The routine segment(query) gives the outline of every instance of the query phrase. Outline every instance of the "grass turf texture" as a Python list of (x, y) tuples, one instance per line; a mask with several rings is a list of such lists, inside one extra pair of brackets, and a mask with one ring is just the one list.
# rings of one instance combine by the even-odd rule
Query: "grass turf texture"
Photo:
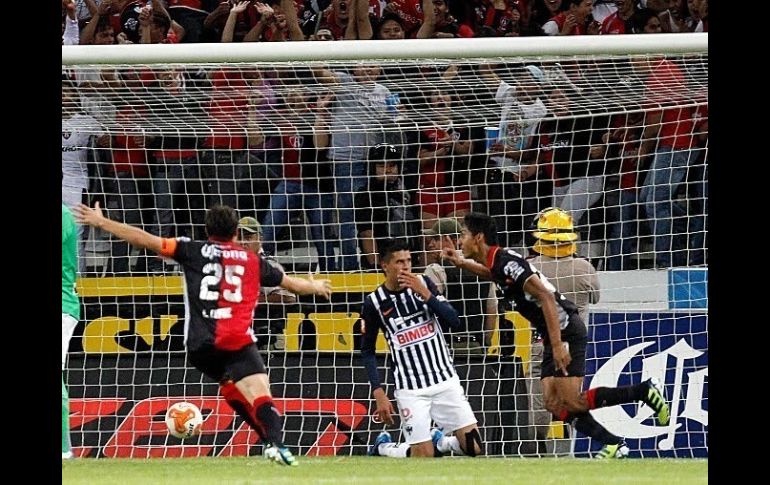
[(682, 485), (707, 483), (708, 459), (632, 459), (620, 460), (495, 458), (391, 459), (379, 457), (342, 457), (314, 458), (298, 457), (300, 466), (289, 468), (268, 462), (259, 456), (244, 458), (110, 459), (79, 459), (62, 463), (62, 484), (155, 484), (176, 483), (189, 485), (200, 484), (237, 484), (264, 483), (272, 485), (329, 484), (380, 484), (385, 485), (446, 484), (566, 484), (572, 485), (593, 484), (649, 484), (653, 485), (671, 484)]

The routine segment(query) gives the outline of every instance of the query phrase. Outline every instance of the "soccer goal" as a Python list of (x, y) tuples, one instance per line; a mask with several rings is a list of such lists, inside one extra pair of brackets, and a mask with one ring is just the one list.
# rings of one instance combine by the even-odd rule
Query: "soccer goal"
[[(590, 306), (586, 387), (628, 385), (654, 376), (664, 381), (673, 412), (669, 427), (656, 426), (647, 407), (614, 408), (594, 414), (611, 432), (625, 437), (635, 456), (707, 456), (708, 407), (707, 310), (708, 66), (707, 33), (613, 36), (176, 45), (70, 46), (62, 48), (62, 202), (99, 201), (110, 216), (163, 237), (205, 238), (203, 216), (208, 207), (219, 202), (235, 207), (243, 220), (243, 235), (259, 234), (262, 248), (291, 274), (328, 274), (336, 289), (331, 303), (266, 289), (255, 315), (255, 329), (268, 366), (276, 405), (285, 417), (286, 444), (303, 455), (361, 455), (384, 426), (371, 418), (374, 405), (358, 351), (361, 345), (359, 315), (364, 296), (382, 283), (377, 252), (391, 239), (405, 238), (411, 246), (414, 270), (436, 277), (468, 326), (446, 338), (491, 457), (570, 454), (570, 427), (532, 410), (530, 351), (536, 338), (523, 318), (482, 281), (454, 281), (439, 258), (435, 238), (444, 234), (447, 218), (459, 221), (469, 212), (485, 212), (496, 220), (500, 244), (535, 256), (537, 215), (554, 206), (564, 209), (572, 220), (560, 230), (578, 236), (564, 254), (586, 258), (598, 272), (600, 300)], [(81, 276), (78, 287), (85, 311), (71, 343), (65, 378), (70, 390), (75, 453), (89, 457), (226, 456), (259, 454), (258, 438), (217, 395), (217, 386), (186, 365), (182, 340), (184, 317), (183, 286), (178, 267), (92, 230), (81, 235)], [(165, 431), (164, 412), (176, 401), (194, 402), (204, 413), (203, 434), (180, 442)], [(388, 349), (383, 339), (378, 346), (382, 376), (392, 385)], [(579, 435), (573, 446), (576, 456), (591, 456), (597, 448)], [(398, 419), (391, 432), (399, 440)]]

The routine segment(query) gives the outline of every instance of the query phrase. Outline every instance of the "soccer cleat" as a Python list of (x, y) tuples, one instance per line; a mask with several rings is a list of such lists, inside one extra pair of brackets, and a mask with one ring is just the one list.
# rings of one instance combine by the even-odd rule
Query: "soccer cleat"
[(66, 452), (62, 452), (62, 460), (71, 460), (75, 458), (73, 453), (72, 451), (68, 451)]
[(367, 453), (370, 456), (379, 456), (379, 445), (386, 443), (391, 443), (392, 441), (391, 435), (386, 431), (382, 431), (377, 437), (374, 443), (370, 447)]
[(438, 445), (439, 441), (445, 436), (442, 430), (438, 428), (433, 428), (431, 432), (431, 438), (434, 448), (434, 457), (442, 457), (445, 455), (439, 450)]
[(438, 445), (439, 441), (444, 437), (443, 431), (438, 428), (433, 428), (431, 435), (432, 442), (435, 448), (438, 449)]
[(656, 378), (651, 378), (644, 382), (648, 385), (647, 395), (643, 401), (647, 405), (654, 410), (659, 424), (663, 426), (668, 425), (670, 417), (669, 407), (665, 400), (663, 389), (659, 382)]
[(284, 447), (279, 447), (270, 445), (265, 448), (263, 455), (265, 458), (276, 463), (288, 466), (297, 466), (298, 462), (288, 448)]
[(597, 454), (595, 457), (597, 459), (623, 459), (627, 457), (630, 451), (624, 440), (621, 443), (612, 445), (609, 444), (604, 446)]

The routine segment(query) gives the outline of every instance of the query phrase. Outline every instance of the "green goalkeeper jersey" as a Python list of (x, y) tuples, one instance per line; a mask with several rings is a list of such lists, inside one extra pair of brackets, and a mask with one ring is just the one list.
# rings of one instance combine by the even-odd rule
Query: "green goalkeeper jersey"
[(76, 319), (80, 319), (80, 310), (79, 299), (75, 289), (78, 264), (78, 257), (77, 253), (78, 243), (78, 229), (71, 212), (63, 203), (62, 206), (62, 313), (70, 315)]

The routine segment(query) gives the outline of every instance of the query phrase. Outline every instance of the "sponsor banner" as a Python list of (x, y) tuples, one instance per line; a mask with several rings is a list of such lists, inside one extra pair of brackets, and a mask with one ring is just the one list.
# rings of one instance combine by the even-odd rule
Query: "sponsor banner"
[[(590, 331), (587, 364), (586, 388), (623, 386), (637, 384), (651, 377), (656, 377), (664, 384), (666, 397), (671, 407), (671, 419), (667, 426), (658, 426), (651, 409), (644, 405), (632, 404), (592, 410), (593, 416), (611, 432), (626, 439), (633, 456), (654, 457), (708, 457), (708, 316), (702, 313), (593, 313)], [(577, 457), (595, 453), (601, 445), (582, 436), (577, 439), (575, 450)]]
[[(200, 373), (186, 365), (184, 352), (154, 351), (129, 354), (70, 354), (65, 378), (71, 398), (70, 417), (74, 450), (77, 456), (90, 457), (248, 456), (261, 453), (260, 439), (218, 394), (218, 385), (203, 378)], [(371, 420), (375, 408), (365, 371), (356, 355), (349, 353), (303, 353), (276, 353), (266, 356), (276, 408), (284, 417), (284, 438), (287, 445), (301, 455), (363, 455), (376, 436), (385, 427)], [(496, 455), (521, 453), (527, 430), (526, 392), (519, 359), (469, 356), (457, 356), (455, 364), (487, 444), (487, 453)], [(164, 422), (165, 411), (178, 400), (192, 402), (201, 408), (204, 418), (201, 436), (180, 440), (169, 435)], [(400, 438), (399, 422), (396, 416), (396, 425), (389, 430), (397, 442)], [(382, 355), (379, 362), (382, 367), (391, 365)], [(391, 380), (389, 370), (382, 370), (386, 381)]]

